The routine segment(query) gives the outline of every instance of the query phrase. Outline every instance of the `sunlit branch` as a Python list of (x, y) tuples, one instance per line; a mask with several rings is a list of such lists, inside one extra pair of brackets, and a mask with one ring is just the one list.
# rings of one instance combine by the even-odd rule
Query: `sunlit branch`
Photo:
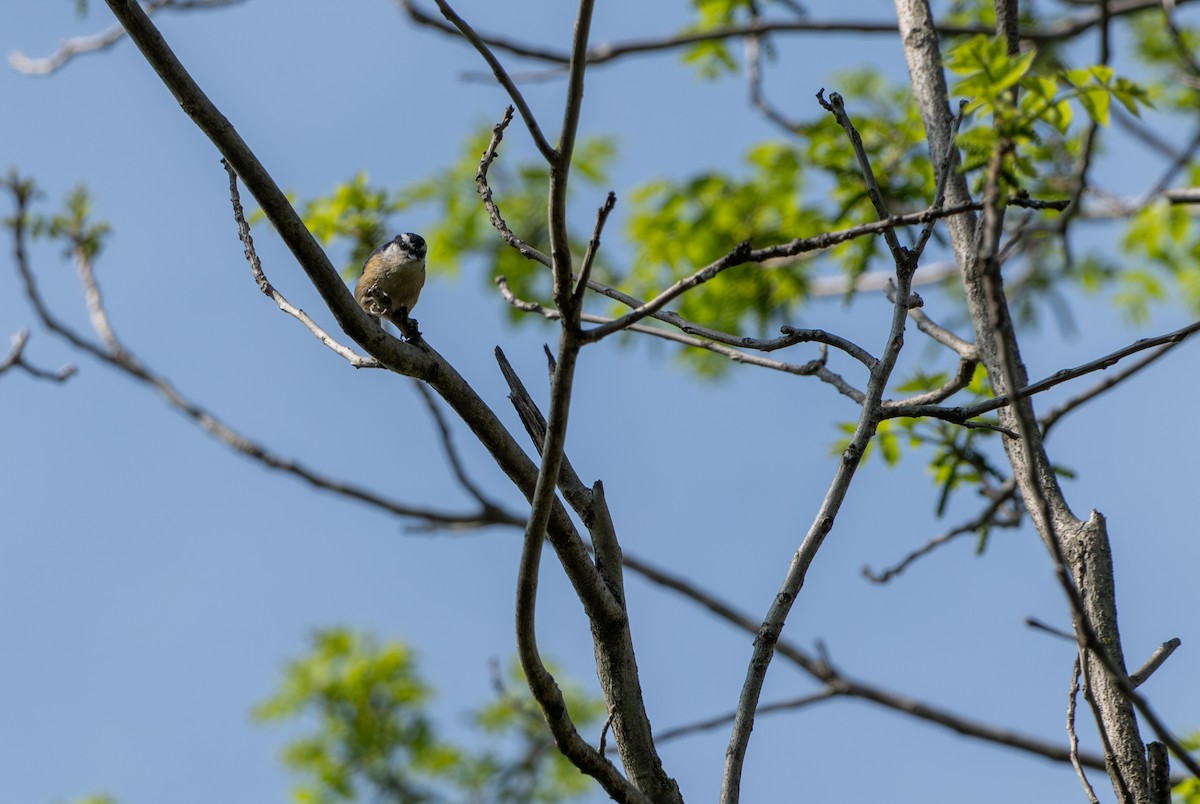
[[(116, 25), (96, 34), (71, 38), (64, 41), (55, 52), (46, 57), (32, 58), (18, 51), (10, 53), (8, 62), (15, 70), (26, 75), (43, 76), (51, 74), (64, 66), (76, 56), (102, 51), (114, 45), (125, 36), (125, 29), (120, 25)], [(244, 2), (244, 0), (150, 0), (141, 5), (148, 16), (160, 10), (186, 10), (218, 8)]]
[(221, 160), (229, 176), (229, 187), (231, 202), (239, 236), (243, 244), (246, 257), (257, 285), (266, 296), (274, 301), (281, 311), (299, 321), (322, 343), (345, 360), (355, 368), (383, 368), (382, 364), (374, 358), (357, 354), (353, 350), (337, 341), (318, 325), (302, 310), (289, 303), (286, 299), (270, 282), (263, 271), (254, 246), (248, 223), (245, 219), (237, 184), (237, 174), (227, 160)]
[(25, 359), (24, 352), (30, 333), (28, 329), (23, 329), (12, 336), (10, 352), (0, 359), (0, 375), (12, 369), (23, 371), (35, 378), (61, 383), (65, 381), (76, 372), (76, 367), (69, 363), (56, 372), (43, 369), (32, 364)]
[(1172, 638), (1159, 646), (1137, 670), (1129, 674), (1129, 681), (1135, 688), (1140, 686), (1147, 681), (1150, 677), (1171, 655), (1181, 644), (1181, 640), (1177, 638)]

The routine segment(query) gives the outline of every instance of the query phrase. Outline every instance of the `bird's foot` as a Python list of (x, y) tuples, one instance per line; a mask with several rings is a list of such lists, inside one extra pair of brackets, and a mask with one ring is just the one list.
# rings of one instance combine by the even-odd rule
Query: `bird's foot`
[(409, 317), (407, 307), (402, 306), (388, 318), (397, 326), (397, 327), (406, 342), (413, 343), (419, 342), (421, 337), (421, 333), (419, 329), (417, 320)]

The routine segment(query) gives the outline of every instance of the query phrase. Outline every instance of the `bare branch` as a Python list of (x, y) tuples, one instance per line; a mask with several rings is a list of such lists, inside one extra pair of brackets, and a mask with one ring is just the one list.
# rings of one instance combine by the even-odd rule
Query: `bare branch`
[[(606, 221), (616, 202), (616, 194), (610, 191), (603, 205), (598, 209), (592, 237), (589, 241), (579, 272), (574, 278), (571, 307), (576, 316), (582, 313), (583, 299), (591, 273), (595, 257), (600, 245), (600, 236)], [(578, 326), (577, 320), (574, 326)]]
[(94, 328), (107, 338), (106, 344), (97, 343), (76, 332), (53, 315), (38, 290), (25, 249), (25, 223), (28, 218), (27, 199), (14, 191), (18, 209), (13, 219), (15, 263), (31, 306), (38, 317), (47, 328), (74, 346), (131, 378), (155, 390), (172, 407), (185, 415), (218, 442), (266, 467), (292, 475), (316, 487), (369, 505), (402, 517), (420, 520), (428, 527), (464, 530), (499, 524), (514, 525), (523, 523), (523, 519), (499, 509), (468, 513), (455, 513), (401, 503), (379, 495), (360, 486), (335, 479), (306, 467), (295, 460), (281, 456), (226, 424), (214, 414), (182, 394), (165, 378), (138, 360), (126, 346), (116, 339), (101, 298), (89, 258), (77, 245), (73, 253), (89, 304), (89, 315)]
[[(424, 383), (414, 379), (412, 383), (421, 397), (434, 421), (442, 443), (444, 453), (459, 484), (480, 506), (482, 511), (498, 514), (508, 517), (512, 515), (503, 514), (503, 507), (487, 496), (468, 475), (453, 441), (452, 433), (431, 392)], [(512, 517), (509, 523), (520, 527), (524, 527), (524, 518)]]
[[(850, 678), (834, 670), (827, 661), (821, 661), (785, 638), (781, 638), (776, 647), (778, 653), (821, 683), (833, 688), (841, 695), (868, 701), (878, 705), (951, 730), (959, 734), (1064, 763), (1069, 762), (1069, 748), (971, 719), (900, 693)], [(757, 621), (718, 596), (681, 577), (625, 552), (624, 559), (626, 568), (654, 584), (677, 593), (745, 633), (756, 634), (759, 628)], [(1080, 760), (1085, 766), (1105, 770), (1104, 756), (1080, 753)]]
[[(579, 0), (559, 147), (548, 153), (542, 149), (549, 164), (548, 224), (554, 300), (562, 314), (558, 354), (552, 362), (551, 394), (539, 466), (518, 569), (516, 612), (517, 652), (531, 691), (540, 705), (558, 749), (580, 770), (595, 778), (616, 801), (661, 802), (682, 801), (675, 781), (665, 774), (655, 748), (638, 683), (636, 664), (620, 587), (601, 582), (596, 589), (576, 583), (581, 599), (588, 598), (600, 682), (612, 713), (614, 737), (629, 780), (577, 733), (555, 680), (542, 661), (536, 642), (535, 616), (540, 559), (563, 462), (574, 373), (582, 341), (579, 328), (583, 292), (602, 226), (616, 197), (611, 195), (598, 214), (595, 232), (577, 283), (572, 274), (572, 258), (566, 223), (566, 194), (582, 102), (586, 50), (595, 0)], [(619, 574), (619, 548), (604, 506), (600, 534), (605, 570), (600, 576)], [(499, 80), (505, 80), (493, 58), (491, 62)], [(445, 0), (436, 0), (446, 13)], [(597, 484), (597, 496), (602, 502), (602, 491)], [(478, 40), (475, 46), (488, 57)], [(470, 30), (460, 23), (465, 35)]]
[[(747, 83), (751, 105), (755, 108), (768, 120), (790, 135), (795, 135), (800, 127), (797, 122), (788, 118), (776, 107), (767, 100), (763, 91), (762, 66), (762, 54), (763, 34), (755, 33), (744, 36), (743, 43), (745, 56), (744, 61)], [(752, 24), (757, 24), (762, 21), (756, 4), (751, 3), (749, 8)]]
[[(1120, 349), (1070, 369), (1062, 369), (1043, 379), (1025, 386), (1018, 390), (1019, 397), (1028, 398), (1062, 383), (1093, 372), (1107, 369), (1126, 357), (1156, 347), (1174, 347), (1200, 330), (1200, 320), (1174, 331), (1150, 338), (1140, 339)], [(1010, 405), (1009, 394), (1002, 394), (979, 404), (955, 408), (945, 408), (919, 405), (889, 409), (889, 415), (914, 417), (929, 416), (950, 421), (963, 421)], [(1165, 349), (1115, 378), (1114, 382), (1102, 384), (1088, 394), (1087, 398), (1106, 390), (1163, 355)]]
[[(666, 305), (685, 292), (710, 280), (727, 269), (749, 263), (761, 263), (810, 252), (820, 251), (856, 238), (888, 231), (900, 226), (921, 224), (934, 220), (962, 215), (979, 208), (979, 204), (970, 202), (941, 209), (928, 209), (921, 212), (894, 216), (841, 230), (804, 238), (798, 238), (788, 242), (758, 249), (751, 248), (748, 242), (743, 242), (713, 262), (689, 276), (678, 281), (649, 301), (630, 304), (627, 300), (632, 298), (590, 282), (589, 288), (601, 292), (634, 308), (632, 312), (609, 324), (586, 331), (585, 336), (589, 342), (600, 340), (648, 316), (671, 322), (657, 315)], [(1045, 202), (1052, 205), (1059, 202)]]
[[(967, 100), (961, 100), (956, 114), (951, 125), (949, 140), (943, 157), (937, 166), (937, 172), (935, 178), (935, 190), (932, 208), (939, 209), (944, 207), (947, 182), (948, 178), (959, 162), (956, 140), (968, 104)], [(918, 262), (932, 236), (934, 227), (932, 223), (925, 226), (911, 250), (914, 263)]]
[(1010, 503), (1015, 494), (1015, 483), (1010, 480), (1000, 487), (984, 509), (974, 517), (934, 537), (918, 548), (909, 553), (899, 562), (881, 572), (876, 572), (864, 565), (861, 571), (864, 577), (877, 584), (886, 583), (903, 572), (914, 562), (945, 544), (963, 535), (974, 533), (985, 527), (1016, 527), (1020, 520), (1019, 513), (1014, 511), (1001, 515), (1002, 510), (1006, 504)]
[(501, 121), (493, 127), (493, 133), (488, 146), (482, 156), (476, 176), (476, 187), (493, 226), (505, 241), (527, 259), (535, 260), (548, 268), (552, 265), (548, 256), (529, 246), (515, 235), (503, 219), (493, 197), (493, 193), (489, 185), (487, 176), (490, 166), (497, 156), (497, 150), (505, 131), (513, 117), (513, 106), (508, 106), (505, 111)]
[(890, 411), (891, 407), (933, 403), (943, 401), (964, 388), (969, 384), (974, 374), (977, 361), (960, 358), (955, 374), (938, 388), (895, 402), (888, 401), (884, 403), (883, 413), (885, 417), (891, 418)]
[(546, 160), (552, 162), (556, 157), (555, 151), (544, 136), (537, 121), (522, 94), (486, 42), (474, 31), (472, 27), (455, 12), (445, 0), (434, 0), (443, 15), (476, 49), (491, 68), (497, 81), (509, 95), (520, 114), (535, 145)]
[[(729, 346), (771, 352), (804, 342), (816, 342), (842, 350), (869, 368), (878, 360), (856, 344), (832, 333), (817, 329), (801, 329), (784, 326), (780, 329), (785, 333), (782, 337), (773, 339), (760, 339), (734, 335), (705, 327), (688, 320), (671, 311), (659, 310), (647, 316), (676, 327), (686, 334)], [(643, 302), (625, 293), (592, 280), (588, 282), (588, 288), (636, 310), (645, 310), (649, 303)], [(626, 319), (604, 319), (605, 325), (613, 324)], [(634, 325), (619, 327), (623, 329), (633, 329)], [(595, 330), (585, 331), (585, 335)], [(861, 402), (861, 398), (855, 400)]]
[(610, 323), (587, 330), (585, 336), (588, 342), (596, 342), (607, 336), (620, 331), (632, 324), (659, 311), (671, 301), (691, 289), (710, 280), (728, 268), (748, 262), (746, 258), (750, 251), (749, 241), (744, 241), (722, 257), (694, 274), (678, 281), (654, 298), (640, 305), (624, 316)]
[[(544, 444), (547, 426), (545, 418), (501, 349), (496, 347), (493, 353), (510, 391), (509, 398), (535, 448), (540, 451)], [(586, 520), (592, 517), (592, 495), (575, 470), (568, 457), (564, 454), (558, 480), (560, 489), (565, 499), (581, 518)]]
[(35, 378), (61, 383), (65, 381), (76, 372), (76, 367), (72, 364), (67, 364), (56, 372), (52, 372), (38, 367), (25, 360), (24, 355), (24, 349), (30, 334), (29, 329), (23, 329), (13, 335), (11, 339), (11, 347), (9, 353), (0, 359), (0, 375), (11, 369), (20, 369)]
[[(840, 692), (831, 686), (814, 693), (760, 705), (756, 712), (756, 716), (795, 711), (811, 705), (829, 700), (838, 696)], [(659, 743), (678, 739), (724, 726), (733, 722), (736, 712), (730, 712), (661, 731), (656, 737)]]
[[(587, 61), (592, 66), (615, 61), (628, 56), (673, 50), (695, 44), (776, 33), (845, 33), (895, 35), (899, 26), (892, 20), (823, 20), (807, 18), (779, 20), (759, 20), (744, 24), (595, 45), (588, 50)], [(1062, 19), (1043, 28), (1019, 30), (1021, 40), (1039, 43), (1066, 40), (1091, 29), (1100, 23), (1100, 16), (1095, 10)], [(525, 58), (562, 65), (570, 63), (570, 54), (501, 36), (489, 34), (480, 38), (490, 46)], [(412, 22), (452, 35), (459, 35), (457, 29), (420, 10), (411, 0), (397, 0)], [(1109, 16), (1113, 18), (1159, 7), (1161, 0), (1120, 0), (1109, 4)], [(984, 25), (936, 25), (930, 32), (953, 36), (992, 35), (995, 29)], [(1178, 7), (1193, 0), (1174, 0)]]
[(1168, 751), (1166, 745), (1161, 742), (1154, 741), (1147, 744), (1147, 757), (1149, 772), (1150, 804), (1170, 804), (1172, 800), (1172, 781), (1170, 776)]
[[(1110, 547), (1103, 518), (1095, 511), (1085, 522), (1072, 515), (1042, 443), (1028, 399), (1022, 399), (1020, 390), (1027, 384), (1001, 283), (997, 259), (1004, 197), (998, 180), (1001, 160), (1011, 146), (1001, 138), (990, 162), (985, 185), (984, 221), (977, 233), (959, 223), (950, 227), (951, 241), (962, 272), (968, 305), (983, 363), (996, 390), (1014, 395), (1019, 403), (1001, 409), (1001, 424), (1014, 425), (1021, 438), (1004, 442), (1023, 501), (1052, 558), (1056, 576), (1069, 603), (1082, 656), (1082, 670), (1089, 687), (1088, 698), (1103, 736), (1114, 787), (1119, 797), (1145, 798), (1147, 779), (1144, 746), (1139, 735), (1134, 706), (1174, 752), (1182, 750), (1132, 687), (1124, 673), (1113, 590)], [(940, 153), (948, 138), (947, 94), (939, 49), (927, 3), (922, 0), (895, 0), (912, 83), (933, 153)], [(965, 196), (965, 182), (959, 174), (947, 192), (952, 202)], [(1089, 590), (1084, 600), (1071, 579), (1072, 573)], [(1180, 759), (1195, 773), (1197, 763), (1184, 752)], [(1115, 14), (1118, 5), (1111, 2), (1096, 15)], [(1069, 572), (1064, 554), (1069, 551), (1072, 563)], [(1104, 628), (1099, 638), (1095, 629)]]
[[(767, 672), (786, 619), (803, 586), (808, 569), (832, 527), (865, 451), (879, 424), (883, 394), (902, 348), (914, 265), (905, 251), (898, 246), (894, 251), (898, 302), (893, 304), (891, 320), (882, 356), (871, 368), (859, 419), (812, 524), (791, 561), (779, 591), (775, 596), (757, 632), (737, 706), (737, 712), (727, 747), (720, 794), (721, 804), (736, 804), (740, 798), (741, 776), (756, 711)], [(864, 174), (870, 174), (871, 170), (864, 153), (862, 157)], [(881, 215), (887, 214), (880, 203), (878, 207)]]
[[(426, 381), (468, 425), (499, 466), (528, 500), (533, 496), (539, 470), (481, 398), (449, 363), (433, 349), (427, 337), (418, 344), (403, 343), (382, 330), (355, 302), (346, 285), (275, 182), (229, 122), (198, 87), (149, 20), (132, 0), (106, 0), (137, 46), (195, 124), (211, 139), (241, 178), (330, 309), (339, 325), (352, 339), (393, 372)], [(581, 603), (589, 616), (601, 616), (612, 600), (565, 508), (556, 501), (552, 507), (550, 540), (572, 583), (580, 590)]]
[[(869, 292), (888, 292), (894, 284), (894, 270), (869, 270), (856, 277), (851, 277), (844, 274), (824, 275), (811, 278), (807, 289), (809, 297), (815, 298), (826, 297), (843, 297), (852, 290), (856, 293)], [(957, 267), (951, 260), (920, 265), (913, 279), (913, 287), (940, 283), (957, 274)], [(772, 267), (776, 264), (786, 264), (792, 261), (785, 258), (763, 261), (764, 267)]]
[[(846, 113), (842, 96), (836, 92), (831, 93), (828, 102), (824, 97), (824, 87), (816, 95), (817, 100), (824, 109), (832, 114), (846, 134), (854, 152), (864, 179), (868, 197), (872, 203), (880, 220), (885, 220), (891, 217), (865, 151), (861, 137)], [(896, 236), (894, 227), (885, 227), (882, 233), (897, 267), (904, 267), (913, 264), (907, 251), (900, 244)], [(939, 199), (935, 199), (934, 208), (942, 206)]]
[(1182, 342), (1177, 341), (1162, 345), (1148, 355), (1119, 371), (1115, 372), (1099, 383), (1050, 410), (1040, 418), (1039, 422), (1044, 436), (1065, 415), (1094, 398), (1115, 387), (1122, 382), (1158, 360)]
[(1071, 683), (1068, 698), (1066, 717), (1066, 726), (1070, 748), (1070, 759), (1090, 804), (1100, 804), (1096, 795), (1079, 760), (1078, 747), (1078, 738), (1075, 726), (1075, 719), (1077, 696), (1080, 690), (1079, 681), (1081, 670), (1080, 660), (1077, 656), (1073, 662)]
[(1164, 191), (1164, 194), (1172, 204), (1200, 204), (1200, 188), (1190, 187)]
[[(57, 50), (47, 57), (32, 58), (18, 51), (11, 52), (8, 59), (10, 66), (17, 71), (26, 75), (41, 76), (49, 75), (64, 66), (76, 56), (105, 50), (121, 40), (125, 34), (124, 27), (116, 25), (96, 34), (71, 38), (62, 42)], [(183, 10), (216, 8), (240, 3), (245, 0), (149, 0), (141, 6), (149, 16), (160, 10)]]
[(1129, 675), (1129, 680), (1133, 687), (1139, 687), (1160, 667), (1181, 644), (1181, 640), (1177, 638), (1172, 638), (1159, 646), (1140, 668)]
[(237, 184), (237, 175), (234, 169), (226, 159), (221, 160), (229, 176), (229, 186), (231, 202), (239, 236), (244, 246), (245, 254), (256, 282), (263, 293), (274, 301), (283, 312), (295, 318), (307, 328), (317, 339), (356, 368), (383, 368), (382, 364), (376, 359), (359, 355), (349, 348), (340, 343), (326, 332), (302, 310), (290, 304), (267, 279), (255, 250), (249, 227), (245, 219)]
[[(711, 340), (678, 333), (658, 327), (635, 324), (627, 328), (628, 331), (651, 336), (715, 353), (736, 362), (783, 372), (799, 376), (814, 376), (832, 386), (858, 404), (862, 403), (863, 393), (849, 386), (841, 377), (826, 368), (826, 345), (821, 344), (821, 356), (804, 364), (796, 364), (773, 360), (746, 353)], [(537, 303), (519, 299), (513, 293), (504, 276), (497, 276), (496, 283), (502, 296), (511, 306), (524, 312), (537, 314), (552, 320), (561, 318), (560, 312)], [(583, 322), (605, 324), (615, 319), (592, 314), (584, 313), (580, 316)], [(659, 313), (654, 318), (664, 318), (670, 314)]]

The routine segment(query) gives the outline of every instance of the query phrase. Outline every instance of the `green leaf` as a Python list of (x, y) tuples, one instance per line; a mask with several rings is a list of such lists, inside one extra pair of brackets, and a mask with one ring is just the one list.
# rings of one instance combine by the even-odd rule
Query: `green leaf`
[(1088, 86), (1079, 88), (1077, 96), (1081, 104), (1092, 120), (1102, 126), (1108, 126), (1110, 95), (1106, 87), (1098, 86)]
[[(456, 800), (518, 804), (562, 801), (588, 791), (592, 782), (578, 773), (556, 749), (541, 714), (515, 664), (505, 680), (496, 679), (505, 690), (474, 717), (487, 739), (483, 747), (465, 748), (443, 740), (426, 709), (432, 692), (419, 676), (414, 655), (403, 643), (380, 641), (344, 628), (327, 628), (313, 632), (309, 653), (287, 664), (279, 691), (254, 709), (254, 717), (262, 722), (301, 719), (315, 728), (285, 744), (282, 761), (305, 780), (295, 791), (294, 800), (327, 803), (367, 800), (416, 802)], [(571, 719), (581, 727), (593, 724), (604, 711), (601, 701), (584, 694), (561, 673), (556, 673)], [(564, 764), (575, 773), (564, 774)]]

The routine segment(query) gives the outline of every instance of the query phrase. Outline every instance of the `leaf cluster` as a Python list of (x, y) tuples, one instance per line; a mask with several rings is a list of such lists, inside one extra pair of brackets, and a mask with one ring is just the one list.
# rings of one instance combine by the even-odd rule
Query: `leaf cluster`
[(969, 171), (985, 165), (1002, 141), (1009, 145), (1002, 175), (1012, 187), (1020, 186), (1022, 180), (1037, 178), (1045, 155), (1041, 148), (1044, 128), (1061, 138), (1067, 135), (1074, 118), (1073, 107), (1078, 105), (1095, 124), (1108, 125), (1111, 101), (1115, 99), (1134, 117), (1150, 102), (1148, 92), (1136, 83), (1118, 76), (1106, 64), (1070, 69), (1055, 69), (1049, 74), (1034, 70), (1037, 51), (1009, 54), (1002, 38), (979, 35), (969, 39), (950, 50), (945, 59), (946, 69), (962, 77), (952, 87), (953, 94), (970, 99), (966, 112), (984, 111), (989, 118), (986, 123), (970, 126), (959, 135), (958, 143), (969, 156), (964, 167)]
[[(327, 628), (314, 632), (309, 653), (287, 664), (279, 690), (254, 709), (254, 718), (264, 722), (315, 720), (314, 730), (287, 743), (282, 761), (306, 779), (295, 789), (295, 801), (316, 804), (366, 800), (412, 804), (444, 802), (558, 802), (586, 792), (588, 782), (559, 754), (519, 672), (510, 672), (501, 694), (471, 717), (486, 739), (483, 748), (464, 747), (442, 737), (428, 710), (433, 692), (420, 675), (414, 653), (400, 641), (379, 642), (371, 636), (340, 628)], [(567, 685), (566, 699), (576, 723), (593, 723), (603, 706)]]
[[(1188, 206), (1172, 204), (1163, 198), (1144, 206), (1128, 223), (1120, 243), (1121, 251), (1131, 257), (1135, 264), (1120, 273), (1114, 300), (1130, 319), (1141, 324), (1149, 319), (1150, 304), (1171, 297), (1179, 298), (1194, 312), (1200, 312), (1200, 228)], [(1193, 186), (1200, 182), (1200, 168), (1193, 167), (1188, 173)]]
[[(635, 189), (625, 231), (635, 249), (630, 268), (623, 277), (622, 288), (638, 298), (652, 296), (665, 286), (695, 272), (747, 238), (755, 247), (775, 244), (874, 221), (877, 216), (865, 190), (853, 150), (840, 127), (827, 115), (817, 110), (815, 118), (796, 127), (796, 140), (761, 142), (746, 151), (741, 172), (705, 171), (679, 179), (657, 179)], [(750, 329), (760, 334), (792, 317), (807, 299), (811, 280), (826, 259), (853, 279), (867, 270), (884, 249), (878, 237), (864, 237), (838, 244), (826, 253), (731, 269), (682, 297), (675, 309), (685, 318), (732, 333)], [(855, 121), (889, 209), (897, 214), (924, 208), (933, 192), (933, 174), (924, 144), (921, 123), (906, 91), (888, 88), (879, 75), (866, 70), (839, 75), (838, 83), (855, 102)], [(725, 363), (695, 362), (697, 369), (724, 367)]]

